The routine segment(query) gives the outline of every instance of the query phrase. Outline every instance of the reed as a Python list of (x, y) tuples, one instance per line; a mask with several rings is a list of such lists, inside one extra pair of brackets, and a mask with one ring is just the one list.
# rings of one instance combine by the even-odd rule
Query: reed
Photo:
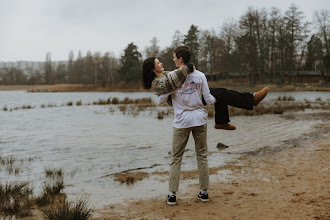
[(114, 104), (119, 104), (119, 99), (115, 97), (115, 98), (112, 99), (111, 103)]
[(290, 96), (286, 97), (288, 96), (284, 96), (282, 97), (280, 96), (276, 99), (279, 101), (295, 101), (295, 98), (292, 96)]
[(80, 199), (74, 203), (71, 203), (66, 200), (64, 202), (54, 206), (49, 207), (48, 209), (44, 209), (43, 212), (45, 219), (54, 220), (88, 220), (92, 213), (92, 208), (91, 208), (87, 199)]
[(158, 113), (157, 118), (161, 120), (162, 119), (164, 118), (164, 111), (158, 111)]
[(46, 178), (56, 178), (63, 177), (63, 170), (61, 168), (57, 169), (46, 168), (45, 170), (45, 174)]
[(61, 194), (61, 192), (64, 188), (64, 184), (63, 173), (62, 169), (52, 169), (49, 168), (45, 169), (45, 174), (46, 180), (44, 183), (41, 195), (37, 196), (35, 202), (38, 206), (45, 206), (49, 204), (54, 203), (55, 199)]
[(73, 102), (71, 100), (69, 103), (68, 101), (66, 105), (69, 106), (73, 106)]
[(76, 106), (81, 106), (82, 105), (82, 101), (80, 100), (76, 102)]
[(111, 99), (109, 98), (106, 100), (99, 99), (97, 102), (93, 102), (93, 105), (107, 105), (111, 104)]
[(32, 216), (31, 207), (32, 189), (30, 188), (30, 184), (29, 182), (25, 182), (13, 181), (14, 182), (9, 182), (4, 185), (0, 183), (0, 213), (5, 216), (10, 216), (16, 218), (21, 217)]

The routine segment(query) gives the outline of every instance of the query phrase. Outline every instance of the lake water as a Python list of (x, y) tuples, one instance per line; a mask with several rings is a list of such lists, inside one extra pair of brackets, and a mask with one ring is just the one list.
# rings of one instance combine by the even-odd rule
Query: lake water
[[(36, 194), (40, 193), (44, 179), (44, 172), (46, 168), (62, 168), (65, 174), (64, 181), (66, 185), (65, 192), (72, 198), (82, 195), (89, 195), (91, 201), (99, 207), (110, 203), (119, 202), (130, 197), (141, 197), (151, 190), (153, 195), (165, 195), (167, 190), (167, 182), (156, 185), (149, 181), (138, 182), (133, 186), (126, 186), (114, 181), (112, 174), (140, 167), (142, 172), (167, 171), (170, 160), (169, 152), (171, 147), (172, 131), (172, 117), (166, 117), (162, 120), (157, 119), (157, 111), (166, 107), (158, 106), (136, 114), (120, 111), (116, 105), (87, 105), (85, 104), (115, 96), (121, 100), (127, 97), (131, 99), (150, 97), (156, 101), (156, 96), (151, 93), (117, 93), (113, 92), (101, 93), (29, 93), (21, 91), (0, 91), (0, 154), (2, 158), (12, 156), (17, 159), (16, 166), (21, 168), (18, 175), (9, 174), (0, 163), (0, 179), (2, 183), (12, 180), (28, 180), (33, 183)], [(237, 126), (237, 130), (233, 131), (213, 130), (214, 120), (210, 118), (208, 126), (209, 167), (216, 167), (226, 164), (243, 152), (249, 151), (268, 146), (275, 147), (281, 145), (285, 139), (297, 137), (309, 131), (318, 121), (288, 121), (277, 115), (264, 115), (251, 117), (245, 116), (231, 117), (231, 122)], [(270, 92), (265, 101), (274, 99), (280, 96), (293, 96), (297, 100), (307, 99), (313, 101), (319, 97), (326, 101), (330, 101), (330, 92)], [(194, 150), (194, 141), (190, 138), (183, 160), (182, 170), (192, 170), (197, 168)], [(230, 147), (220, 152), (216, 147), (218, 142), (224, 143)], [(33, 109), (19, 109), (24, 105), (30, 105)], [(76, 101), (82, 100), (83, 105), (75, 106)], [(73, 102), (74, 106), (66, 106), (67, 102)], [(42, 107), (50, 104), (57, 107)], [(7, 110), (3, 110), (6, 105)]]

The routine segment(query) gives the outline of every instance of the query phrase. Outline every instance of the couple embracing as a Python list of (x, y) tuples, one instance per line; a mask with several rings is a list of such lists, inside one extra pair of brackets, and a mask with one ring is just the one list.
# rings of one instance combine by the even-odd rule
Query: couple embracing
[(143, 64), (142, 82), (145, 89), (153, 89), (158, 97), (160, 103), (168, 103), (174, 107), (173, 135), (169, 176), (169, 193), (166, 200), (167, 204), (172, 205), (176, 205), (176, 193), (179, 188), (179, 184), (181, 168), (181, 163), (184, 151), (187, 144), (190, 133), (192, 133), (195, 143), (195, 149), (197, 160), (199, 179), (200, 191), (197, 198), (203, 202), (209, 201), (209, 195), (207, 190), (209, 189), (209, 172), (207, 156), (207, 126), (208, 114), (205, 105), (214, 104), (215, 110), (215, 129), (236, 130), (235, 126), (229, 123), (228, 105), (249, 110), (251, 110), (261, 102), (267, 94), (269, 89), (266, 87), (259, 91), (254, 93), (242, 93), (222, 88), (209, 88), (205, 74), (199, 71), (190, 63), (191, 55), (190, 49), (186, 46), (178, 46), (173, 53), (173, 61), (178, 69), (170, 72), (164, 71), (163, 65), (156, 57), (152, 57), (145, 60)]

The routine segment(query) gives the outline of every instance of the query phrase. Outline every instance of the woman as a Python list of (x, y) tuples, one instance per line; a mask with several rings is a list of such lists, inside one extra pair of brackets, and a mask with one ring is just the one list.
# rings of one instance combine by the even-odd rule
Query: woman
[[(257, 106), (265, 97), (270, 89), (266, 87), (261, 90), (252, 94), (253, 93), (241, 93), (236, 91), (230, 90), (223, 88), (210, 88), (210, 93), (218, 100), (215, 104), (215, 129), (235, 130), (237, 128), (230, 123), (227, 105), (248, 110), (252, 110), (253, 106)], [(150, 89), (154, 90), (156, 95), (172, 92), (180, 88), (185, 81), (189, 73), (193, 71), (194, 68), (192, 64), (188, 64), (172, 72), (164, 71), (163, 64), (155, 57), (151, 57), (147, 59), (143, 62), (142, 82), (143, 86), (146, 90)], [(171, 100), (167, 101), (170, 105)], [(205, 106), (207, 104), (204, 102)]]

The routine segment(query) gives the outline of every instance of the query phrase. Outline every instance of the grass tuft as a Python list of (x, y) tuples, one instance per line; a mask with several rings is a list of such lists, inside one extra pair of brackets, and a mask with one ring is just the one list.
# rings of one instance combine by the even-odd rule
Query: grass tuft
[(92, 208), (88, 206), (88, 201), (85, 199), (80, 199), (74, 203), (71, 203), (67, 201), (51, 207), (47, 209), (43, 210), (43, 212), (45, 219), (54, 220), (86, 220), (91, 216), (92, 212)]
[(39, 206), (45, 206), (54, 202), (57, 196), (59, 196), (64, 188), (63, 172), (62, 169), (53, 169), (47, 168), (49, 169), (45, 169), (45, 176), (47, 180), (46, 181), (43, 187), (42, 194), (36, 198), (36, 204)]
[(31, 183), (27, 182), (9, 182), (4, 185), (0, 184), (0, 213), (6, 216), (12, 216), (21, 217), (30, 216), (32, 215), (31, 210), (31, 204), (32, 190), (29, 185)]
[(133, 184), (137, 181), (139, 181), (147, 177), (149, 177), (149, 173), (143, 172), (138, 172), (132, 173), (128, 172), (125, 172), (121, 173), (117, 173), (114, 175), (115, 179), (113, 180), (121, 182), (122, 184), (124, 183), (128, 185), (132, 185)]
[(80, 100), (76, 102), (76, 106), (81, 106), (82, 105), (82, 101)]

